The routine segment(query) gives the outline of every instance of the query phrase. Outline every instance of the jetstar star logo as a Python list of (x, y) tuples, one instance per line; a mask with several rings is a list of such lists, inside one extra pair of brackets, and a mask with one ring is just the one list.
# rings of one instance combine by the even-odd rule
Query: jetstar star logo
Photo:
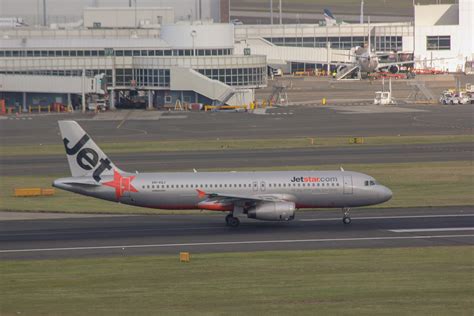
[(114, 170), (114, 181), (104, 182), (103, 185), (108, 186), (115, 188), (115, 194), (117, 201), (121, 197), (123, 196), (124, 192), (138, 192), (138, 191), (131, 183), (135, 177), (135, 176), (124, 177), (116, 170)]

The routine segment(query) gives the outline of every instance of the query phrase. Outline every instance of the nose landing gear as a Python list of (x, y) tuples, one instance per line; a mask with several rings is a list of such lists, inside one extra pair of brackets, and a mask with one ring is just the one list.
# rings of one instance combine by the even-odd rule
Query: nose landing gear
[(342, 209), (343, 213), (343, 217), (342, 220), (345, 225), (347, 225), (351, 224), (351, 218), (349, 214), (350, 212), (350, 208), (344, 208)]

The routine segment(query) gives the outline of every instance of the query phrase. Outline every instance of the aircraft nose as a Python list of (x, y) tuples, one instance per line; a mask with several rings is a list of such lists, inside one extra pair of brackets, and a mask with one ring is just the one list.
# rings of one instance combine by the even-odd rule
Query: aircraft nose
[(391, 199), (393, 195), (392, 191), (388, 188), (384, 186), (380, 186), (378, 194), (381, 200), (381, 202), (385, 202)]

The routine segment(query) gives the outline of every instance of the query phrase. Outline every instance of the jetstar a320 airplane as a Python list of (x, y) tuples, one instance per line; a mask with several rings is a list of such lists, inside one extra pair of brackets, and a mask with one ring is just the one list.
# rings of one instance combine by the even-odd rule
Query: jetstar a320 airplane
[(88, 196), (135, 206), (163, 209), (201, 209), (226, 212), (226, 225), (236, 228), (240, 223), (237, 216), (245, 215), (249, 218), (272, 221), (289, 221), (295, 218), (295, 209), (306, 208), (341, 208), (343, 212), (343, 224), (350, 224), (349, 209), (353, 207), (366, 206), (385, 202), (393, 196), (391, 190), (378, 183), (370, 176), (360, 173), (341, 170), (333, 171), (232, 172), (129, 173), (118, 169), (89, 136), (75, 121), (58, 121), (63, 140), (72, 177), (58, 179), (54, 181), (53, 186), (61, 189)]

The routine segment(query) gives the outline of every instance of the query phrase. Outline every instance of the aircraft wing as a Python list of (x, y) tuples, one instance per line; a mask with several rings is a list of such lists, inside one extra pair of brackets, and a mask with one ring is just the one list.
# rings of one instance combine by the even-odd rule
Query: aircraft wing
[(399, 62), (383, 63), (379, 63), (377, 67), (377, 71), (378, 70), (382, 68), (394, 66), (398, 66), (408, 64), (413, 64), (417, 61), (403, 61)]
[(215, 201), (221, 200), (219, 201), (234, 202), (238, 201), (243, 202), (272, 202), (287, 201), (290, 197), (286, 195), (275, 194), (261, 195), (234, 195), (230, 194), (212, 193), (207, 193), (201, 190), (197, 190), (199, 197), (206, 197), (210, 200)]
[(430, 61), (437, 61), (441, 60), (454, 59), (450, 57), (447, 58), (436, 58), (424, 60), (417, 59), (417, 60), (408, 61), (404, 61), (385, 63), (379, 63), (377, 67), (377, 71), (378, 70), (382, 68), (393, 66), (398, 66), (408, 64), (412, 64)]

